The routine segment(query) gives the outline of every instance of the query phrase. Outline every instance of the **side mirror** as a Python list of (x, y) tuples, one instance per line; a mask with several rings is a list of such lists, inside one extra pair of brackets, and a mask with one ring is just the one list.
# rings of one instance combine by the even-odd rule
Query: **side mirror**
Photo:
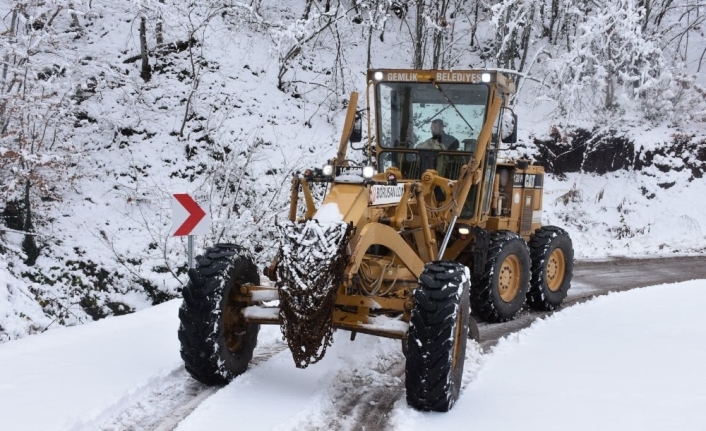
[(465, 139), (462, 141), (463, 145), (463, 151), (474, 152), (476, 148), (477, 143), (477, 139)]
[(518, 118), (516, 114), (508, 108), (503, 110), (502, 125), (502, 142), (504, 143), (513, 144), (517, 142), (517, 122)]
[(350, 143), (358, 143), (362, 141), (362, 118), (361, 114), (357, 112), (355, 118), (352, 130), (349, 139)]

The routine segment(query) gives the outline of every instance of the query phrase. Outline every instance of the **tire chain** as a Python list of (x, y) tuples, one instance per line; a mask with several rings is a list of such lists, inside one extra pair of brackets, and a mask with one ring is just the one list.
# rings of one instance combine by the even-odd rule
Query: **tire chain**
[(310, 220), (305, 223), (295, 223), (287, 222), (279, 226), (281, 241), (279, 253), (280, 261), (277, 267), (277, 284), (280, 300), (280, 325), (283, 336), (290, 348), (295, 364), (299, 368), (304, 368), (323, 359), (327, 347), (333, 344), (333, 314), (336, 290), (341, 281), (347, 262), (347, 255), (345, 251), (353, 225), (342, 223), (320, 223), (316, 220)]

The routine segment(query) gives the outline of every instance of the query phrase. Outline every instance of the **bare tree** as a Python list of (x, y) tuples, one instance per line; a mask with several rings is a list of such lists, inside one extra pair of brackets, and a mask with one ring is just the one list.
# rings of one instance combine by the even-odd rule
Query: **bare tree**
[[(0, 87), (0, 198), (4, 201), (23, 201), (24, 229), (31, 230), (36, 224), (37, 203), (43, 199), (61, 199), (61, 188), (69, 186), (74, 178), (72, 165), (75, 149), (67, 138), (66, 129), (75, 108), (71, 100), (73, 90), (66, 72), (76, 66), (68, 59), (55, 55), (59, 48), (77, 35), (78, 27), (69, 32), (55, 29), (52, 24), (61, 10), (72, 10), (62, 3), (47, 4), (41, 1), (15, 2), (9, 14), (10, 22), (8, 30), (0, 35), (0, 57), (4, 59)], [(34, 238), (27, 237), (25, 243), (28, 264), (33, 264), (38, 252)]]
[(606, 2), (604, 13), (587, 16), (576, 36), (572, 38), (573, 50), (560, 52), (558, 48), (549, 64), (554, 82), (560, 84), (554, 94), (562, 108), (567, 112), (577, 108), (578, 104), (590, 107), (588, 112), (614, 108), (616, 97), (616, 85), (619, 80), (630, 92), (651, 86), (664, 70), (665, 65), (661, 49), (641, 33), (642, 25), (641, 21), (644, 11), (635, 5), (632, 0), (620, 0), (616, 2)]
[(151, 80), (151, 67), (149, 63), (148, 52), (146, 29), (146, 19), (144, 16), (140, 16), (139, 38), (140, 42), (141, 62), (141, 76), (145, 82)]
[[(164, 42), (163, 31), (163, 17), (160, 8), (158, 16), (155, 30), (156, 36), (156, 44), (161, 46)], [(164, 4), (164, 0), (159, 0), (159, 3)]]

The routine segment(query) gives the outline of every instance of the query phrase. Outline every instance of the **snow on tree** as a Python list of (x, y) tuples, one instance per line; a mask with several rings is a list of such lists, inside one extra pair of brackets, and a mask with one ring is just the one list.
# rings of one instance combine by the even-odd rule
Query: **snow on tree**
[(559, 117), (570, 119), (581, 116), (600, 121), (615, 117), (615, 110), (635, 106), (650, 121), (690, 119), (695, 120), (703, 119), (704, 106), (700, 102), (703, 89), (697, 84), (695, 76), (683, 72), (688, 69), (685, 58), (694, 56), (694, 48), (688, 49), (689, 34), (698, 30), (706, 17), (698, 4), (688, 0), (677, 2), (647, 2), (639, 0), (597, 1), (535, 0), (505, 0), (492, 7), (493, 23), (497, 30), (494, 46), (497, 66), (523, 72), (518, 77), (530, 76), (544, 85), (535, 87), (534, 97), (554, 100)]
[(645, 10), (633, 0), (604, 1), (598, 9), (601, 13), (589, 14), (577, 27), (576, 36), (569, 36), (570, 50), (566, 51), (555, 46), (551, 59), (547, 62), (549, 93), (558, 102), (559, 108), (567, 117), (580, 110), (592, 112), (609, 112), (617, 107), (616, 87), (621, 85), (627, 98), (633, 98), (657, 82), (665, 71), (665, 61), (660, 46), (642, 33), (642, 22)]
[[(68, 187), (76, 177), (75, 161), (82, 153), (70, 140), (67, 126), (75, 120), (75, 74), (77, 66), (75, 58), (65, 56), (61, 49), (81, 33), (73, 2), (62, 1), (33, 1), (12, 1), (10, 12), (6, 17), (7, 31), (1, 34), (0, 56), (3, 60), (0, 83), (0, 202), (20, 202), (24, 216), (24, 230), (33, 231), (32, 216), (42, 201), (60, 200), (64, 189)], [(24, 244), (28, 264), (33, 264), (39, 252), (34, 238), (28, 234)]]

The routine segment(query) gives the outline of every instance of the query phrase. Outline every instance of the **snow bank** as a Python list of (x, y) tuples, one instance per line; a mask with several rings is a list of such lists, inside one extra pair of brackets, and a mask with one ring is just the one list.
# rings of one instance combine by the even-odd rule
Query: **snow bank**
[(408, 431), (470, 428), (480, 430), (524, 430), (528, 429), (559, 430), (704, 430), (706, 423), (702, 410), (706, 402), (706, 374), (702, 371), (706, 358), (706, 316), (702, 311), (706, 298), (706, 280), (698, 280), (677, 284), (664, 285), (604, 296), (587, 303), (569, 308), (501, 341), (491, 354), (487, 356), (474, 380), (465, 390), (451, 412), (444, 414), (424, 414), (410, 410), (401, 400), (393, 414), (394, 429)]
[[(697, 215), (706, 213), (706, 200), (689, 198), (702, 195), (704, 184), (702, 180), (688, 181), (682, 173), (673, 172), (654, 178), (636, 172), (621, 171), (602, 175), (569, 173), (563, 181), (549, 175), (545, 183), (543, 224), (560, 226), (568, 231), (573, 241), (576, 258), (595, 258), (613, 256), (634, 256), (704, 253), (706, 244), (706, 226)], [(656, 183), (666, 181), (667, 174), (675, 184), (667, 189), (660, 188)]]
[(12, 339), (19, 338), (27, 334), (42, 331), (53, 322), (45, 314), (28, 289), (27, 283), (16, 278), (9, 272), (7, 258), (4, 254), (0, 254), (0, 343)]
[(75, 327), (57, 329), (53, 331), (0, 345), (0, 398), (2, 430), (91, 430), (95, 421), (128, 403), (132, 396), (183, 366), (180, 356), (177, 336), (179, 300), (175, 300), (128, 316), (110, 317), (100, 321)]
[[(388, 429), (399, 430), (475, 429), (514, 430), (540, 428), (550, 430), (703, 430), (706, 423), (700, 407), (706, 404), (706, 373), (701, 371), (706, 358), (706, 315), (700, 311), (706, 299), (706, 279), (652, 287), (604, 296), (558, 313), (502, 340), (492, 352), (479, 359), (475, 343), (469, 343), (461, 396), (451, 412), (445, 414), (423, 413), (409, 409), (403, 396), (404, 362), (399, 341), (361, 335), (351, 343), (348, 332), (338, 330), (324, 360), (304, 370), (296, 369), (288, 349), (265, 358), (208, 399), (178, 426), (179, 431), (232, 429), (233, 425), (249, 430), (354, 429), (364, 404), (374, 405), (381, 395), (380, 388), (391, 388), (382, 395), (399, 397), (391, 413)], [(0, 345), (0, 401), (3, 430), (90, 430), (102, 428), (146, 392), (179, 374), (182, 367), (176, 334), (178, 299), (128, 316), (114, 317), (76, 327), (60, 329)], [(281, 342), (278, 326), (262, 326), (258, 349)]]

